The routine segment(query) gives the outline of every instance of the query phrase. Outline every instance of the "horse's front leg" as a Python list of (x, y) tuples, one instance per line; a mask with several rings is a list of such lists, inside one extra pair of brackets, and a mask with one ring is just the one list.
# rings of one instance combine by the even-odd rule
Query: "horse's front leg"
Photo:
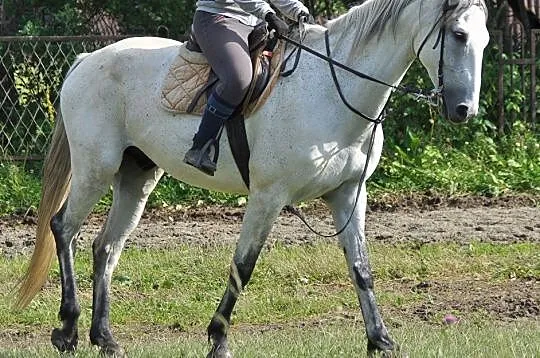
[(241, 292), (248, 282), (250, 278), (261, 250), (275, 220), (279, 214), (282, 204), (272, 195), (251, 194), (244, 218), (240, 236), (231, 265), (229, 279), (225, 293), (207, 329), (209, 338), (212, 342), (212, 347), (207, 358), (228, 358), (232, 357), (228, 347), (227, 334), (233, 309)]
[(394, 344), (388, 333), (381, 316), (375, 298), (373, 279), (368, 257), (367, 245), (364, 230), (366, 202), (366, 192), (365, 185), (362, 186), (361, 191), (357, 205), (353, 214), (352, 212), (357, 192), (357, 182), (347, 182), (323, 198), (331, 209), (337, 231), (344, 226), (352, 213), (352, 218), (347, 227), (339, 237), (348, 264), (349, 272), (358, 296), (368, 339), (368, 357), (379, 351), (389, 353), (394, 350)]

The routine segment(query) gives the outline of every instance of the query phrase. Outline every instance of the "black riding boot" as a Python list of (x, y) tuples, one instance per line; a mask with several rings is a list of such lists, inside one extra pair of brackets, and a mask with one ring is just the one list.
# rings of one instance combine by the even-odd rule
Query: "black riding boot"
[(200, 170), (206, 174), (213, 176), (216, 169), (216, 163), (210, 157), (212, 150), (215, 154), (218, 149), (220, 131), (226, 120), (230, 118), (235, 108), (217, 97), (217, 95), (213, 94), (209, 97), (207, 106), (203, 114), (199, 128), (193, 139), (193, 146), (186, 154), (184, 158), (184, 163), (188, 164)]

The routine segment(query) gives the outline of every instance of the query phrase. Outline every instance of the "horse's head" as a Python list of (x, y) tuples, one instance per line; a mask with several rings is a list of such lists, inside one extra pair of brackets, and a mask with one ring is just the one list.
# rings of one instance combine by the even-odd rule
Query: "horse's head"
[(487, 14), (485, 5), (482, 0), (447, 0), (429, 29), (422, 32), (417, 41), (418, 56), (426, 68), (433, 82), (442, 92), (442, 114), (449, 120), (456, 123), (462, 123), (478, 113), (478, 109), (483, 52), (489, 40), (489, 35), (486, 25)]

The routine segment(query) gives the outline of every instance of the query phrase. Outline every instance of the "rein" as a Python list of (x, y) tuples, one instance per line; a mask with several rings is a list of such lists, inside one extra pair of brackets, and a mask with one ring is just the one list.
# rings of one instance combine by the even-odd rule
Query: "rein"
[[(444, 63), (444, 51), (445, 37), (446, 33), (444, 23), (440, 27), (438, 36), (433, 48), (434, 50), (440, 43), (440, 51), (438, 69), (438, 88), (427, 92), (417, 88), (407, 86), (390, 84), (356, 70), (332, 58), (330, 48), (328, 31), (325, 31), (326, 56), (284, 35), (278, 36), (283, 40), (296, 46), (297, 52), (293, 68), (281, 74), (285, 77), (291, 75), (298, 65), (301, 51), (299, 50), (304, 50), (328, 62), (329, 66), (335, 86), (342, 101), (352, 112), (374, 124), (371, 132), (368, 150), (366, 154), (366, 159), (363, 171), (359, 178), (353, 208), (347, 220), (341, 229), (332, 234), (324, 234), (316, 230), (309, 224), (301, 211), (293, 205), (287, 205), (284, 209), (296, 216), (303, 222), (310, 231), (319, 236), (329, 238), (337, 236), (345, 231), (352, 219), (358, 203), (361, 191), (361, 188), (365, 181), (368, 167), (374, 144), (377, 127), (385, 120), (385, 110), (389, 102), (389, 99), (376, 119), (366, 115), (352, 106), (346, 99), (341, 89), (335, 70), (335, 66), (340, 68), (359, 77), (388, 87), (394, 91), (399, 91), (407, 95), (411, 95), (418, 101), (422, 100), (427, 102), (430, 106), (437, 106), (439, 98), (442, 98), (443, 107), (445, 106), (444, 95), (443, 97), (444, 83), (443, 69)], [(446, 14), (451, 8), (446, 1), (443, 9), (443, 13), (437, 20), (422, 42), (415, 56), (419, 58), (421, 51), (436, 28), (442, 20), (446, 18)]]

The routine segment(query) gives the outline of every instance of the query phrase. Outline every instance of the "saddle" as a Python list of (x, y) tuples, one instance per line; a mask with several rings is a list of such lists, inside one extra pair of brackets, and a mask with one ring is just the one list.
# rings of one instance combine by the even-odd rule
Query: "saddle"
[[(207, 99), (212, 90), (219, 80), (211, 68), (192, 34), (190, 34), (187, 41), (180, 46), (178, 56), (171, 65), (161, 87), (161, 104), (166, 110), (176, 113), (183, 113), (202, 114), (206, 105)], [(240, 107), (239, 114), (246, 116), (256, 111), (268, 98), (279, 75), (279, 71), (282, 61), (283, 47), (276, 39), (269, 40), (265, 24), (261, 23), (253, 30), (248, 39), (253, 69), (253, 77), (246, 96)]]

